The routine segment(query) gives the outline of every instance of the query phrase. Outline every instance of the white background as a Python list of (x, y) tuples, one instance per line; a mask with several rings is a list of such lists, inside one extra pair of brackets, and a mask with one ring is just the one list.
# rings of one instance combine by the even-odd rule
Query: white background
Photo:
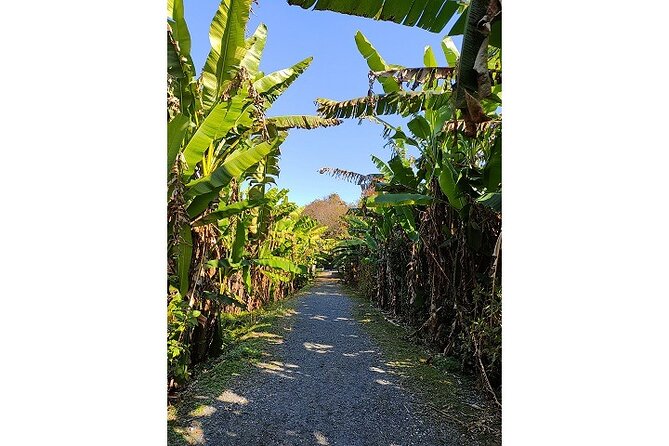
[[(166, 444), (165, 262), (165, 2), (112, 1), (56, 1), (9, 2), (3, 5), (1, 82), (1, 207), (2, 360), (0, 364), (2, 444), (155, 445)], [(504, 67), (503, 436), (505, 445), (594, 445), (667, 444), (667, 302), (669, 298), (667, 272), (667, 126), (666, 5), (662, 2), (597, 2), (504, 2)]]

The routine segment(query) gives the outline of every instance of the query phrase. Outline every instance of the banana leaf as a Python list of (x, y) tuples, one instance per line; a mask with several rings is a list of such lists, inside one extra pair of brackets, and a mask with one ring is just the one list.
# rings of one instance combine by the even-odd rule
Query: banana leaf
[(441, 32), (450, 19), (456, 13), (459, 3), (454, 0), (356, 0), (287, 0), (288, 4), (299, 6), (304, 9), (325, 10), (351, 15), (365, 17), (385, 21), (389, 21), (408, 26), (416, 26), (436, 33)]
[(427, 108), (436, 109), (448, 105), (452, 92), (441, 93), (396, 91), (391, 93), (368, 96), (342, 101), (337, 101), (321, 98), (316, 99), (317, 107), (317, 113), (321, 116), (329, 118), (359, 118), (367, 116), (398, 114), (405, 116), (422, 111)]
[(280, 270), (297, 274), (301, 274), (302, 272), (298, 265), (294, 264), (291, 260), (281, 257), (273, 256), (268, 256), (263, 258), (255, 259), (254, 263), (261, 266), (266, 266), (272, 268), (280, 269)]
[(231, 263), (235, 264), (239, 264), (241, 262), (244, 250), (244, 245), (246, 241), (246, 226), (243, 220), (239, 220), (237, 224), (235, 234), (235, 238), (232, 246), (230, 258)]
[(170, 25), (174, 39), (178, 44), (180, 56), (187, 59), (192, 66), (192, 60), (190, 59), (191, 41), (190, 35), (187, 24), (185, 20), (183, 0), (168, 0), (168, 16), (172, 21)]
[(241, 123), (250, 126), (252, 121), (249, 115), (245, 111), (251, 104), (250, 98), (240, 95), (236, 95), (226, 102), (216, 105), (200, 125), (184, 149), (184, 155), (187, 165), (184, 170), (184, 174), (187, 178), (194, 172), (196, 164), (201, 161), (204, 153), (214, 141), (224, 137), (234, 128)]
[(289, 115), (285, 116), (269, 117), (266, 120), (266, 124), (275, 126), (277, 130), (285, 130), (293, 128), (308, 129), (313, 129), (323, 127), (330, 127), (340, 125), (343, 121), (337, 119), (318, 117), (320, 116), (298, 115)]
[(428, 205), (433, 202), (433, 198), (426, 195), (410, 193), (388, 193), (367, 198), (366, 205), (369, 207), (389, 207), (409, 205)]
[(247, 49), (243, 57), (240, 62), (240, 66), (245, 68), (250, 73), (252, 80), (258, 75), (260, 62), (267, 38), (267, 26), (261, 23), (251, 37), (247, 39), (246, 43)]
[(457, 173), (452, 165), (448, 160), (444, 160), (438, 179), (438, 182), (442, 191), (447, 197), (449, 202), (455, 209), (460, 210), (466, 204), (466, 200), (461, 196), (461, 192), (457, 184)]
[(254, 208), (266, 203), (268, 200), (244, 200), (228, 205), (219, 206), (218, 210), (214, 211), (193, 223), (194, 227), (208, 224), (215, 223), (219, 220), (240, 214), (244, 211)]
[(168, 157), (167, 164), (168, 174), (174, 164), (186, 132), (188, 128), (190, 121), (188, 117), (180, 113), (179, 113), (167, 124), (168, 138)]
[(431, 46), (429, 46), (429, 45), (425, 47), (423, 60), (426, 67), (437, 67), (438, 65), (435, 54)]
[[(355, 42), (358, 49), (361, 54), (365, 59), (370, 70), (376, 72), (390, 70), (395, 66), (388, 65), (383, 59), (378, 52), (362, 33), (358, 31), (355, 36)], [(383, 78), (378, 80), (381, 84), (385, 93), (389, 93), (393, 91), (399, 91), (400, 87), (396, 80), (392, 78)]]
[(475, 201), (490, 208), (497, 212), (501, 212), (502, 208), (502, 203), (501, 192), (491, 192), (493, 193), (488, 193), (482, 196)]
[(246, 43), (244, 33), (249, 17), (249, 13), (252, 0), (222, 0), (211, 24), (209, 36), (211, 45), (211, 49), (207, 58), (201, 75), (202, 85), (202, 100), (206, 109), (215, 104), (224, 89), (225, 84), (232, 80), (245, 50)]
[(286, 69), (279, 70), (262, 77), (254, 82), (253, 86), (257, 93), (264, 97), (271, 103), (283, 93), (308, 67), (312, 61), (314, 57), (307, 57), (307, 58)]
[(282, 142), (282, 138), (277, 138), (269, 142), (265, 141), (252, 147), (247, 150), (238, 149), (231, 155), (209, 175), (191, 182), (187, 184), (188, 190), (186, 194), (186, 198), (192, 198), (204, 194), (213, 192), (219, 190), (227, 185), (234, 178), (238, 178), (249, 168), (257, 163)]
[(448, 35), (442, 40), (441, 45), (442, 49), (447, 61), (449, 67), (453, 68), (457, 66), (457, 62), (460, 56), (460, 54), (452, 39)]

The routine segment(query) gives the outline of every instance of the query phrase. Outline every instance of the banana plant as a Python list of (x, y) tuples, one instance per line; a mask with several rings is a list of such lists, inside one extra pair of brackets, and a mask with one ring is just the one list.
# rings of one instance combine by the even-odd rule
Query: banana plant
[[(424, 67), (409, 68), (387, 63), (365, 36), (357, 32), (355, 39), (358, 49), (370, 68), (370, 77), (378, 82), (385, 93), (380, 96), (371, 92), (364, 102), (348, 101), (329, 103), (332, 107), (327, 109), (323, 100), (319, 100), (319, 113), (325, 117), (339, 117), (346, 116), (366, 118), (383, 126), (383, 136), (395, 155), (386, 162), (376, 157), (371, 157), (380, 172), (363, 176), (338, 169), (326, 168), (320, 171), (355, 183), (362, 178), (374, 178), (372, 189), (364, 199), (364, 218), (376, 222), (368, 227), (363, 235), (359, 234), (336, 248), (338, 264), (343, 267), (347, 263), (341, 259), (361, 256), (357, 253), (362, 249), (377, 262), (385, 262), (384, 246), (394, 227), (401, 229), (409, 240), (415, 243), (422, 243), (418, 219), (431, 206), (446, 207), (459, 215), (465, 231), (476, 244), (479, 228), (477, 223), (469, 219), (472, 206), (484, 206), (496, 213), (501, 212), (501, 130), (498, 124), (501, 118), (497, 113), (497, 101), (485, 102), (486, 125), (477, 124), (475, 135), (467, 134), (465, 126), (457, 120), (455, 98), (456, 92), (453, 88), (460, 54), (450, 38), (444, 38), (442, 48), (448, 67), (440, 67), (433, 49), (428, 46), (424, 52)], [(406, 125), (393, 126), (378, 115), (395, 113), (407, 117)], [(406, 93), (417, 99), (415, 103), (392, 99), (392, 95), (398, 95)], [(407, 156), (408, 146), (419, 150), (420, 156), (417, 160)], [(495, 85), (495, 95), (501, 95), (501, 85)], [(349, 232), (356, 233), (353, 227), (349, 225)], [(433, 98), (444, 98), (443, 103)]]
[[(481, 380), (496, 401), (500, 374), (498, 324), (501, 293), (496, 284), (501, 248), (501, 37), (501, 0), (434, 0), (406, 1), (384, 0), (287, 0), (289, 4), (315, 10), (326, 10), (418, 27), (434, 32), (447, 31), (441, 46), (447, 63), (441, 66), (434, 50), (426, 46), (422, 67), (405, 67), (386, 62), (363, 34), (357, 33), (354, 41), (369, 67), (370, 87), (366, 96), (340, 101), (316, 98), (318, 115), (327, 118), (349, 118), (368, 119), (383, 126), (383, 136), (394, 153), (388, 162), (373, 158), (382, 178), (374, 182), (348, 226), (349, 238), (335, 247), (336, 262), (345, 279), (361, 286), (360, 290), (378, 305), (415, 325), (419, 332), (446, 354), (457, 356), (466, 366), (478, 369)], [(384, 121), (383, 115), (398, 115), (404, 118), (403, 125), (395, 126)], [(459, 51), (450, 36), (463, 36)], [(415, 160), (408, 156), (410, 150), (420, 154)], [(383, 92), (373, 91), (378, 84)]]
[[(499, 127), (500, 116), (496, 114), (501, 88), (500, 83), (494, 87), (495, 100), (483, 101), (480, 112), (486, 118), (476, 125), (474, 135), (467, 131), (468, 124), (457, 119), (455, 97), (458, 93), (453, 90), (457, 63), (461, 56), (449, 36), (443, 40), (442, 47), (448, 66), (439, 68), (434, 50), (428, 46), (424, 53), (425, 68), (409, 68), (388, 64), (364, 35), (358, 31), (355, 38), (358, 49), (370, 68), (370, 76), (381, 84), (385, 94), (368, 96), (363, 99), (337, 102), (318, 100), (320, 114), (325, 117), (352, 117), (367, 118), (384, 126), (384, 136), (390, 145), (400, 151), (386, 164), (376, 158), (375, 163), (388, 179), (377, 185), (378, 191), (386, 193), (367, 199), (367, 206), (417, 205), (429, 204), (429, 200), (418, 195), (432, 195), (433, 201), (441, 198), (433, 193), (437, 186), (450, 206), (460, 211), (473, 201), (486, 205), (499, 212), (501, 194), (501, 131)], [(409, 118), (405, 128), (388, 124), (378, 115), (398, 113)], [(408, 146), (416, 147), (422, 156), (413, 166), (403, 154)], [(405, 101), (401, 99), (401, 93), (415, 99)], [(413, 90), (420, 87), (419, 91), (404, 91), (404, 84)]]
[[(267, 37), (267, 27), (261, 23), (249, 37), (245, 36), (252, 0), (221, 0), (209, 28), (210, 51), (198, 77), (190, 54), (191, 38), (185, 18), (183, 0), (168, 0), (167, 39), (167, 110), (168, 226), (168, 284), (173, 287), (168, 299), (178, 295), (191, 312), (197, 311), (199, 324), (189, 329), (190, 335), (181, 338), (183, 342), (191, 342), (191, 363), (204, 359), (215, 335), (218, 314), (225, 306), (248, 303), (253, 292), (252, 269), (257, 266), (258, 245), (267, 234), (267, 229), (259, 235), (253, 231), (268, 205), (264, 189), (279, 172), (280, 147), (292, 128), (313, 129), (341, 124), (340, 119), (303, 115), (267, 117), (272, 105), (310, 65), (312, 58), (308, 57), (287, 68), (266, 74), (259, 69)], [(242, 189), (255, 176), (262, 185), (263, 191), (252, 185), (249, 193)], [(243, 292), (235, 284), (238, 279), (244, 282)], [(261, 219), (261, 225), (270, 226), (270, 220)]]
[[(212, 22), (209, 35), (212, 46), (199, 78), (195, 80), (190, 48), (190, 35), (185, 21), (182, 0), (169, 0), (168, 6), (168, 95), (171, 106), (168, 124), (168, 170), (175, 173), (180, 183), (178, 189), (186, 219), (201, 224), (212, 220), (204, 218), (207, 213), (218, 210), (221, 192), (232, 182), (240, 179), (246, 171), (261, 162), (272, 152), (276, 152), (286, 136), (284, 130), (295, 127), (313, 128), (337, 125), (341, 121), (313, 116), (265, 117), (268, 108), (297, 78), (310, 64), (312, 58), (307, 58), (288, 68), (265, 75), (258, 68), (267, 37), (267, 28), (262, 23), (248, 39), (244, 35), (252, 0), (222, 0)], [(183, 229), (170, 231), (180, 235), (175, 243), (177, 256), (184, 264), (177, 268), (179, 272), (180, 292), (185, 295), (192, 281), (185, 277), (191, 256), (187, 252), (191, 242)], [(223, 203), (224, 208), (232, 203)]]

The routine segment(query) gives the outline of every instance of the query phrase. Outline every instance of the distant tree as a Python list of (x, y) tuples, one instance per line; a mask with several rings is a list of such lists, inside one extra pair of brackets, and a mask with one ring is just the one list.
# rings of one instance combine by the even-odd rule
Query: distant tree
[(303, 215), (306, 215), (316, 220), (321, 224), (328, 227), (324, 237), (333, 238), (338, 238), (345, 235), (346, 227), (345, 223), (342, 217), (349, 210), (349, 205), (342, 200), (337, 193), (333, 193), (326, 197), (314, 201), (306, 205), (303, 211)]

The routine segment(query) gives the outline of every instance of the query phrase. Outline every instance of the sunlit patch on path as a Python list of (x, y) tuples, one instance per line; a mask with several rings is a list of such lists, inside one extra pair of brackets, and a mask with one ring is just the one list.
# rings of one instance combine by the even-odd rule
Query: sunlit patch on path
[(248, 400), (245, 397), (241, 396), (230, 390), (227, 390), (221, 394), (218, 398), (218, 400), (224, 402), (224, 403), (244, 405), (248, 404)]
[(331, 345), (323, 344), (308, 342), (303, 343), (303, 344), (305, 348), (306, 349), (313, 352), (322, 353), (327, 353), (334, 347)]
[(315, 433), (314, 431), (314, 436), (318, 445), (329, 446), (330, 444), (327, 438), (320, 432), (316, 431)]

